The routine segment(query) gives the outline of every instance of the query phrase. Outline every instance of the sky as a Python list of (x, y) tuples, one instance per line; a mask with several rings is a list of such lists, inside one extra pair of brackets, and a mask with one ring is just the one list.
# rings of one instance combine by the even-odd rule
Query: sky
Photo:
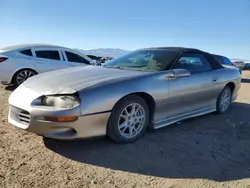
[(0, 0), (0, 47), (25, 43), (44, 43), (60, 45), (72, 48), (88, 49), (103, 48), (118, 48), (128, 50), (133, 50), (146, 47), (175, 46), (198, 48), (202, 50), (227, 56), (231, 58), (237, 58), (250, 59), (250, 0), (141, 0)]

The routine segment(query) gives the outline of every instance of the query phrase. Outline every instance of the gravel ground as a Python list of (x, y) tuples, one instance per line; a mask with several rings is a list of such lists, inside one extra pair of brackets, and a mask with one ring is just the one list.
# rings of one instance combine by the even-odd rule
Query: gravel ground
[(242, 188), (246, 187), (250, 187), (250, 110), (250, 72), (244, 72), (244, 76), (239, 96), (237, 100), (226, 114), (220, 115), (211, 114), (196, 118), (184, 121), (181, 124), (168, 126), (159, 130), (150, 131), (142, 138), (133, 144), (121, 145), (116, 144), (106, 138), (100, 138), (88, 140), (74, 141), (58, 141), (50, 139), (45, 139), (41, 137), (15, 128), (7, 123), (7, 119), (8, 107), (7, 103), (8, 97), (11, 92), (11, 88), (0, 86), (0, 188), (11, 187), (42, 187), (46, 188), (81, 187), (118, 187), (126, 188), (129, 187), (203, 187), (238, 187)]

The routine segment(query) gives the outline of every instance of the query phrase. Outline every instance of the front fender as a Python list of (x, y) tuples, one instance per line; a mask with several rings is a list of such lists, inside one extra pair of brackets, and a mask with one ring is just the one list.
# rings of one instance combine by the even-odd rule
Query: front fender
[[(125, 96), (134, 93), (145, 93), (150, 95), (155, 101), (164, 99), (168, 97), (169, 91), (169, 86), (168, 82), (169, 80), (165, 78), (161, 75), (148, 76), (137, 78), (133, 78), (117, 82), (102, 84), (88, 88), (78, 92), (82, 101), (81, 103), (82, 115), (98, 113), (106, 112), (110, 112), (118, 101)], [(164, 87), (163, 82), (165, 85)]]

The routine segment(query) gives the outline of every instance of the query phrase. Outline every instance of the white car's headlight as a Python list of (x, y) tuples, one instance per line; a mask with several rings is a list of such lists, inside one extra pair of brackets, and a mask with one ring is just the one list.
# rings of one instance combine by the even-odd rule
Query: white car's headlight
[(57, 95), (55, 96), (44, 96), (41, 101), (42, 105), (48, 106), (52, 106), (58, 108), (72, 108), (79, 105), (80, 103), (80, 101), (78, 97), (74, 95)]

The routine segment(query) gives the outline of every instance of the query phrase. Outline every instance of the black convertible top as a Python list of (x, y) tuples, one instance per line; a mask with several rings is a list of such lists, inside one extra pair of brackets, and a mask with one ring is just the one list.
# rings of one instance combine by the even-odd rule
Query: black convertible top
[(169, 67), (170, 68), (173, 63), (178, 60), (180, 56), (184, 53), (198, 53), (204, 55), (206, 59), (210, 62), (214, 69), (217, 69), (224, 68), (213, 56), (213, 55), (207, 52), (197, 49), (193, 48), (179, 47), (153, 47), (151, 48), (144, 48), (141, 50), (162, 50), (178, 52), (178, 54), (179, 54), (177, 59), (173, 62), (171, 64)]
[(202, 52), (201, 50), (193, 48), (179, 47), (152, 47), (150, 48), (142, 48), (145, 50), (168, 50), (173, 51), (184, 52), (188, 52), (186, 51), (191, 52), (189, 51), (196, 52)]

